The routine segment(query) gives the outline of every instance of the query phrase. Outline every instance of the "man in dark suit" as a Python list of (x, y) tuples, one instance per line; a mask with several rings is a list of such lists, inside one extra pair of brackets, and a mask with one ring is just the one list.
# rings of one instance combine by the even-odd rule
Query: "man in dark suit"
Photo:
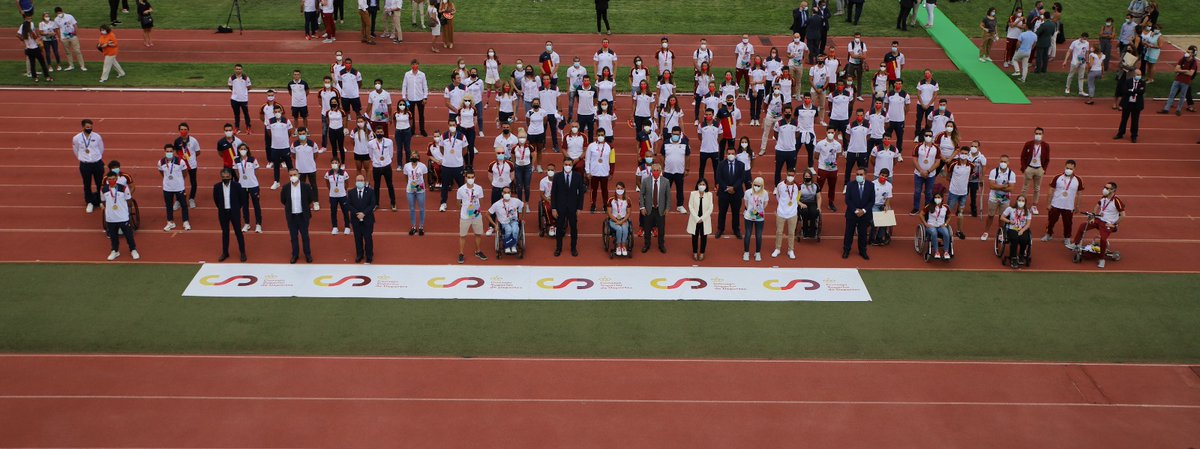
[(244, 236), (241, 228), (240, 217), (243, 201), (243, 190), (239, 183), (233, 181), (233, 174), (231, 168), (223, 168), (220, 173), (221, 182), (216, 183), (213, 188), (213, 198), (217, 211), (222, 234), (222, 250), (217, 262), (222, 262), (228, 258), (229, 236), (231, 227), (235, 234), (239, 249), (240, 259), (244, 263), (247, 259), (245, 253)]
[(908, 31), (909, 20), (915, 6), (916, 2), (915, 0), (900, 0), (899, 4), (900, 4), (899, 12), (896, 24), (896, 28), (902, 31)]
[(1121, 119), (1117, 134), (1112, 138), (1116, 140), (1122, 139), (1125, 135), (1127, 123), (1129, 124), (1131, 142), (1137, 143), (1140, 115), (1144, 107), (1144, 92), (1147, 84), (1141, 78), (1142, 74), (1141, 70), (1135, 70), (1131, 76), (1122, 81), (1119, 90), (1120, 95)]
[(820, 54), (824, 54), (823, 40), (826, 19), (819, 8), (814, 7), (809, 17), (806, 30), (805, 41), (809, 49), (808, 63), (811, 65), (815, 64), (816, 55)]
[(602, 20), (608, 35), (611, 35), (611, 29), (608, 18), (608, 12), (609, 0), (595, 0), (596, 18), (597, 34), (601, 32), (600, 26)]
[(853, 240), (857, 233), (859, 255), (864, 259), (869, 260), (867, 252), (867, 233), (872, 221), (872, 209), (875, 202), (875, 195), (873, 183), (866, 182), (864, 169), (860, 167), (856, 171), (856, 178), (846, 186), (845, 200), (846, 204), (846, 227), (844, 239), (842, 259), (848, 258)]
[(294, 168), (289, 171), (290, 181), (281, 188), (281, 199), (289, 232), (292, 252), (290, 263), (296, 263), (299, 257), (299, 240), (303, 241), (303, 250), (306, 262), (312, 263), (309, 234), (309, 221), (311, 217), (311, 212), (310, 208), (314, 198), (314, 193), (310, 184), (300, 182), (299, 172)]
[(858, 26), (865, 0), (847, 0), (847, 4), (848, 10), (846, 14), (846, 22)]
[(578, 230), (577, 211), (582, 209), (583, 202), (586, 186), (583, 173), (575, 173), (571, 172), (574, 161), (567, 157), (563, 163), (562, 175), (553, 177), (550, 199), (552, 212), (557, 224), (555, 257), (560, 256), (566, 227), (570, 229), (571, 244), (571, 256), (578, 256), (577, 246)]
[(355, 188), (348, 192), (348, 210), (352, 217), (351, 222), (354, 236), (356, 256), (355, 263), (360, 263), (365, 259), (368, 264), (373, 263), (373, 243), (374, 211), (377, 206), (377, 196), (371, 187), (367, 186), (363, 175), (357, 175)]
[(792, 11), (793, 21), (790, 27), (791, 32), (804, 36), (805, 36), (810, 13), (807, 1), (800, 3), (799, 7)]
[(640, 212), (643, 218), (643, 226), (644, 244), (642, 248), (643, 253), (649, 251), (653, 230), (658, 230), (658, 247), (661, 253), (665, 253), (665, 220), (668, 213), (671, 209), (670, 180), (662, 176), (662, 166), (658, 163), (654, 163), (651, 167), (651, 176), (642, 179), (640, 188), (641, 194), (639, 198)]
[(741, 239), (740, 230), (741, 217), (739, 213), (741, 203), (744, 196), (744, 182), (747, 175), (745, 166), (742, 162), (737, 160), (735, 150), (731, 148), (726, 150), (726, 159), (715, 167), (715, 178), (717, 185), (719, 220), (716, 226), (717, 230), (715, 238), (719, 238), (723, 235), (726, 213), (732, 211), (732, 227), (734, 235), (737, 239)]
[(1050, 47), (1055, 45), (1054, 39), (1054, 35), (1057, 30), (1058, 25), (1050, 20), (1051, 15), (1048, 11), (1044, 13), (1044, 21), (1035, 31), (1037, 35), (1037, 40), (1035, 46), (1036, 56), (1034, 73), (1046, 73), (1048, 69), (1049, 53)]

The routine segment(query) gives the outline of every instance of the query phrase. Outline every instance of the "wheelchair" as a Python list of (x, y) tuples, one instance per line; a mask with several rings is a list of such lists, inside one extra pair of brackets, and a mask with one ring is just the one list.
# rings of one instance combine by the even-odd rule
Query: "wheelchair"
[[(136, 232), (140, 226), (140, 210), (136, 199), (131, 199), (128, 201), (129, 215), (130, 218), (129, 223), (131, 229)], [(101, 207), (99, 216), (102, 231), (107, 234), (107, 229), (105, 217), (103, 213), (103, 207)], [(122, 230), (118, 230), (118, 235), (124, 234)]]
[(877, 227), (872, 225), (869, 231), (869, 243), (874, 246), (886, 246), (890, 244), (892, 240), (893, 230), (894, 226)]
[[(1073, 248), (1067, 247), (1073, 252), (1072, 261), (1079, 264), (1085, 257), (1106, 258), (1115, 261), (1121, 260), (1121, 253), (1112, 249), (1112, 240), (1109, 241), (1109, 247), (1103, 255), (1100, 254), (1099, 243), (1099, 236), (1097, 235), (1090, 240), (1088, 244), (1078, 244)], [(1085, 217), (1085, 223), (1089, 223), (1094, 220), (1100, 217), (1096, 214), (1086, 211), (1082, 213)], [(1114, 228), (1110, 233), (1110, 235), (1117, 233), (1118, 229)], [(1085, 232), (1085, 239), (1087, 233)]]
[[(519, 259), (523, 259), (525, 254), (526, 245), (524, 220), (518, 219), (518, 227), (516, 247), (516, 253), (507, 255), (514, 255)], [(504, 251), (505, 247), (504, 242), (504, 232), (502, 227), (497, 227), (494, 237), (495, 244), (494, 246), (496, 257), (499, 261), (506, 254)]]
[[(630, 250), (625, 255), (619, 256), (615, 253), (619, 242), (615, 242), (615, 232), (610, 226), (611, 218), (605, 218), (602, 223), (602, 241), (603, 247), (611, 260), (617, 257), (621, 257), (632, 258), (634, 251)], [(625, 248), (632, 248), (634, 243), (634, 232), (631, 221), (626, 222), (630, 227), (630, 231), (624, 244)]]
[[(926, 233), (926, 227), (924, 222), (917, 224), (914, 236), (914, 248), (916, 253), (923, 255), (924, 261), (927, 262), (934, 259), (932, 251), (933, 246)], [(937, 259), (949, 261), (953, 259), (954, 255), (954, 247), (953, 243), (954, 237), (954, 230), (952, 226), (947, 226), (950, 236), (943, 241), (947, 249), (946, 251), (951, 259)]]
[[(799, 214), (795, 237), (797, 241), (808, 240), (814, 240), (817, 242), (821, 242), (822, 219), (822, 215), (818, 207), (816, 210), (816, 217), (807, 221), (802, 213)], [(811, 203), (807, 206), (811, 208), (816, 208), (816, 203)]]
[(554, 220), (551, 212), (549, 203), (546, 201), (539, 201), (539, 204), (537, 208), (538, 232), (538, 237), (554, 237), (555, 235), (552, 223)]
[(1009, 266), (1015, 269), (1022, 266), (1029, 267), (1031, 263), (1031, 255), (1032, 245), (1028, 245), (1024, 251), (1017, 257), (1017, 260), (1010, 260), (1006, 255), (1010, 253), (1008, 245), (1013, 244), (1007, 241), (1007, 236), (1005, 227), (1001, 225), (998, 230), (994, 239), (994, 255), (999, 258), (1002, 266)]

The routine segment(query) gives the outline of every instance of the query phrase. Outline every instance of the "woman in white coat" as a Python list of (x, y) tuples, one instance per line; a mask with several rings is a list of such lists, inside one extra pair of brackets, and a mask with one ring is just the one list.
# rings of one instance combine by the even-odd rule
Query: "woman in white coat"
[(707, 237), (712, 231), (712, 215), (714, 207), (713, 194), (707, 190), (707, 181), (701, 178), (696, 185), (696, 189), (690, 193), (687, 210), (688, 214), (687, 232), (692, 235), (693, 258), (697, 261), (703, 260), (706, 251)]

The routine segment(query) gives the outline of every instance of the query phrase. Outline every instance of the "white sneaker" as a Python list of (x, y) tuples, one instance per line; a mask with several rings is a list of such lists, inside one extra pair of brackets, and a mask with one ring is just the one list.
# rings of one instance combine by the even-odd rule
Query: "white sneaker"
[(686, 213), (686, 209), (684, 207), (680, 206), (678, 208), (677, 206), (677, 211), (682, 214), (684, 214)]
[(326, 44), (333, 43), (334, 41), (334, 40), (330, 38), (327, 38), (322, 41), (322, 42)]
[(94, 205), (90, 203), (89, 202), (86, 206), (85, 211), (86, 209), (86, 213), (93, 213), (94, 209)]
[(164, 232), (168, 232), (176, 228), (176, 226), (174, 222), (169, 222), (163, 227)]
[(1069, 88), (1068, 88), (1064, 90), (1064, 94), (1069, 95), (1070, 93), (1070, 92)]
[(1047, 242), (1051, 240), (1052, 238), (1053, 237), (1049, 234), (1045, 234), (1041, 239), (1042, 242)]
[(757, 252), (756, 252), (754, 257), (755, 261), (761, 261), (761, 254)]
[(85, 67), (82, 67), (81, 65), (81, 71), (87, 71), (89, 70)]
[(120, 253), (117, 251), (111, 251), (107, 258), (107, 260), (111, 261), (116, 259), (119, 257)]
[(787, 254), (789, 259), (797, 259), (793, 250), (789, 250)]
[(185, 231), (189, 231), (191, 230), (191, 226), (189, 221), (184, 221), (183, 223), (183, 227)]
[(350, 227), (345, 227), (343, 231), (343, 235), (350, 235), (351, 233), (352, 232)]
[(338, 233), (338, 228), (334, 227), (333, 229), (332, 227), (331, 235), (337, 235)]
[(445, 203), (441, 203), (441, 204), (439, 207), (439, 212), (444, 212), (447, 210), (447, 206)]
[(320, 209), (320, 203), (318, 202), (313, 202), (313, 210), (315, 211), (319, 211)]
[(272, 190), (277, 190), (280, 186), (279, 182), (276, 181), (275, 183), (274, 181), (270, 188)]
[(181, 208), (181, 204), (177, 201), (176, 200), (173, 204), (173, 210), (180, 210)]
[(1005, 61), (1003, 64), (1003, 67), (1008, 68), (1010, 66), (1010, 62), (1009, 61)]
[(1077, 245), (1074, 244), (1068, 241), (1064, 243), (1064, 246), (1068, 249), (1074, 251), (1078, 249)]
[(260, 224), (256, 224), (255, 227), (255, 233), (259, 233), (260, 234), (263, 232)]
[(1070, 243), (1070, 239), (1068, 238), (1064, 238), (1063, 241), (1064, 245), (1066, 245)]
[(1098, 268), (1105, 268), (1105, 259), (1101, 258), (1098, 263)]
[(247, 223), (248, 224), (244, 224), (242, 228), (242, 232), (248, 232), (251, 228), (251, 226)]
[(132, 250), (131, 252), (131, 256), (133, 260), (138, 260), (140, 259), (140, 255), (137, 250)]
[(1037, 206), (1033, 206), (1031, 209), (1031, 210), (1034, 215), (1038, 215), (1039, 213)]
[(267, 169), (271, 169), (274, 167), (274, 163), (272, 162), (268, 162), (266, 166)]
[(494, 233), (494, 229), (489, 227), (485, 232), (485, 235), (490, 236), (492, 236)]
[(744, 252), (743, 255), (743, 261), (749, 261), (750, 259), (749, 252)]
[(989, 234), (985, 232), (985, 233), (982, 234), (980, 238), (981, 241), (986, 241), (989, 235)]
[(189, 208), (192, 209), (193, 209), (197, 207), (194, 199), (190, 199), (188, 200)]
[(1090, 95), (1086, 92), (1080, 91), (1079, 94), (1080, 96), (1085, 97), (1089, 97)]
[(776, 258), (780, 255), (781, 251), (778, 249), (777, 249), (773, 251), (771, 255), (772, 258)]

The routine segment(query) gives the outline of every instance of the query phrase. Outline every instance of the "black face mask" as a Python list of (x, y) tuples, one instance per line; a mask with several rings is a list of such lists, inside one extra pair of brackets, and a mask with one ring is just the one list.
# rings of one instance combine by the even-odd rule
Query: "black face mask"
[(501, 132), (506, 135), (510, 134), (510, 130), (509, 129), (505, 129)]
[(82, 131), (86, 134), (90, 134), (92, 133), (92, 129), (85, 129)]

